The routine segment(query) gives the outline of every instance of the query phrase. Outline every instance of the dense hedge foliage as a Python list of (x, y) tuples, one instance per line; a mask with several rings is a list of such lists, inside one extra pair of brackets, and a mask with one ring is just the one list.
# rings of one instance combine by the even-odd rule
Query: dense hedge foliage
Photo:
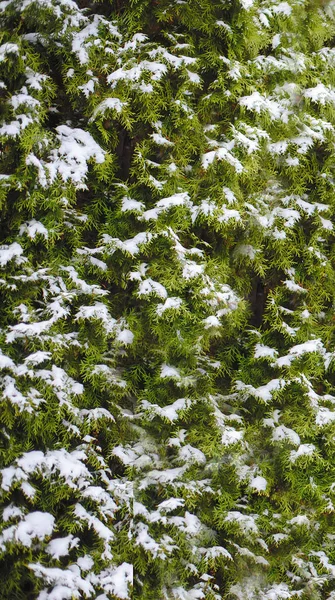
[(2, 34), (0, 49), (1, 139), (0, 353), (1, 423), (0, 465), (1, 471), (0, 587), (2, 600), (142, 599), (147, 600), (238, 600), (335, 599), (335, 317), (335, 227), (335, 2), (316, 0), (102, 0), (5, 0), (0, 3)]

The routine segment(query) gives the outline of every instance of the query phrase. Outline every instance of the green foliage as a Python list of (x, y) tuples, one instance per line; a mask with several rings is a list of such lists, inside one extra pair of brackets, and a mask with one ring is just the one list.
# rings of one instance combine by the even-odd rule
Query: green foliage
[(294, 598), (331, 600), (335, 597), (334, 572), (334, 328), (334, 144), (335, 140), (334, 9), (332, 2), (248, 0), (133, 1), (11, 0), (1, 3), (1, 183), (0, 199), (2, 243), (0, 250), (1, 487), (0, 580), (3, 600), (69, 600), (73, 598), (192, 600), (199, 599), (276, 600)]

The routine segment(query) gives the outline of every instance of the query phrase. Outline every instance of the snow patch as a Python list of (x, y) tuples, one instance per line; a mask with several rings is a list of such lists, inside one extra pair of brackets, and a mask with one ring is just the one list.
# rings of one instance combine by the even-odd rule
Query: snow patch
[(291, 462), (295, 462), (299, 457), (304, 456), (310, 456), (314, 453), (315, 447), (313, 444), (301, 444), (296, 451), (291, 451), (290, 456), (290, 460)]

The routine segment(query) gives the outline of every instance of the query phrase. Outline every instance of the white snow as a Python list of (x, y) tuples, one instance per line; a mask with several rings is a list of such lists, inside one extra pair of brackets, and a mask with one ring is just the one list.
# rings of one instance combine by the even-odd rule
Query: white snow
[(111, 528), (107, 526), (98, 518), (94, 515), (90, 513), (79, 503), (76, 503), (74, 510), (74, 515), (79, 519), (86, 522), (88, 527), (94, 529), (97, 534), (104, 542), (104, 551), (102, 555), (102, 559), (112, 559), (112, 554), (110, 550), (110, 543), (114, 540), (115, 535)]
[(217, 316), (213, 315), (211, 315), (209, 316), (203, 320), (205, 330), (206, 329), (211, 329), (209, 328), (214, 327), (216, 328), (221, 326), (221, 323)]
[(36, 491), (34, 487), (30, 484), (27, 482), (23, 482), (21, 485), (21, 489), (24, 495), (30, 500), (34, 498)]
[(283, 1), (278, 4), (273, 4), (271, 8), (275, 14), (281, 14), (286, 16), (290, 16), (292, 9), (288, 2)]
[(244, 395), (251, 395), (261, 400), (266, 403), (270, 401), (274, 392), (278, 391), (284, 387), (286, 383), (284, 379), (271, 379), (267, 384), (260, 386), (256, 388), (251, 385), (247, 385), (241, 381), (236, 381), (236, 390), (244, 392)]
[(154, 295), (164, 299), (167, 298), (168, 294), (166, 289), (163, 285), (158, 282), (149, 278), (142, 281), (139, 286), (137, 294), (140, 297), (146, 295), (154, 294)]
[(275, 533), (277, 534), (272, 534), (272, 537), (275, 543), (277, 544), (288, 539), (288, 535), (283, 533)]
[(28, 391), (27, 396), (23, 395), (21, 391), (17, 388), (15, 379), (9, 376), (5, 376), (2, 381), (3, 385), (2, 396), (4, 399), (8, 399), (10, 403), (18, 408), (20, 412), (25, 411), (32, 413), (33, 411), (32, 405), (35, 403), (29, 401), (29, 397), (30, 393)]
[(205, 594), (203, 590), (195, 588), (187, 590), (180, 586), (172, 589), (173, 597), (176, 600), (202, 600), (205, 598)]
[(175, 378), (180, 379), (181, 377), (180, 373), (178, 369), (172, 366), (168, 365), (164, 363), (161, 367), (160, 376), (162, 378)]
[(198, 449), (188, 444), (184, 446), (179, 450), (179, 458), (187, 463), (196, 464), (203, 464), (203, 465), (207, 462), (206, 457), (204, 453)]
[(103, 114), (108, 110), (113, 110), (118, 113), (122, 113), (123, 108), (127, 106), (127, 102), (122, 102), (119, 98), (109, 97), (102, 101), (94, 110), (90, 121), (94, 121), (97, 116)]
[(80, 416), (85, 417), (89, 423), (93, 421), (97, 421), (100, 419), (115, 421), (115, 420), (112, 414), (107, 409), (100, 407), (99, 408), (85, 409), (81, 409), (79, 412)]
[(187, 467), (184, 466), (161, 470), (155, 469), (148, 472), (146, 477), (143, 477), (139, 485), (139, 489), (145, 489), (151, 485), (159, 483), (163, 485), (170, 484), (176, 480), (180, 479), (183, 475)]
[(155, 61), (142, 60), (141, 62), (135, 66), (128, 69), (120, 68), (109, 74), (107, 78), (107, 82), (111, 85), (112, 88), (115, 88), (118, 82), (122, 81), (134, 83), (139, 81), (142, 77), (146, 71), (150, 73), (152, 81), (159, 81), (167, 71), (167, 67), (164, 63), (160, 63)]
[(291, 462), (295, 462), (299, 457), (304, 456), (310, 456), (314, 453), (315, 447), (313, 444), (301, 444), (296, 451), (291, 451), (290, 456), (290, 458)]
[(323, 358), (326, 353), (322, 340), (319, 338), (315, 339), (309, 340), (301, 344), (296, 345), (292, 347), (289, 351), (288, 355), (283, 356), (279, 358), (275, 361), (275, 364), (280, 367), (286, 366), (290, 366), (293, 360), (302, 356), (307, 353), (319, 353)]
[(306, 515), (298, 515), (290, 520), (289, 523), (293, 525), (301, 526), (305, 526), (310, 527), (310, 521)]
[(18, 55), (19, 53), (19, 47), (17, 44), (8, 42), (0, 46), (0, 62), (3, 62), (8, 54), (14, 54)]
[(197, 277), (203, 273), (205, 265), (196, 263), (195, 261), (187, 260), (185, 263), (182, 274), (183, 278), (187, 280)]
[(89, 132), (78, 128), (73, 129), (66, 125), (61, 125), (56, 128), (58, 141), (60, 142), (59, 147), (54, 149), (50, 152), (48, 161), (39, 160), (35, 155), (31, 153), (26, 157), (26, 165), (33, 165), (38, 168), (40, 185), (45, 188), (49, 183), (53, 183), (59, 175), (65, 182), (70, 181), (79, 189), (85, 189), (85, 181), (88, 171), (88, 162), (93, 160), (97, 163), (103, 163), (105, 159), (105, 152), (94, 140)]
[(87, 162), (93, 158), (98, 163), (103, 163), (105, 159), (105, 151), (95, 142), (93, 138), (88, 132), (78, 128), (72, 129), (65, 125), (61, 125), (55, 128), (61, 145), (58, 149), (52, 152), (50, 158), (54, 160), (48, 166), (51, 179), (54, 180), (58, 172), (66, 182), (69, 178), (75, 183), (79, 183), (86, 178), (88, 168)]
[(30, 474), (36, 471), (49, 476), (58, 471), (60, 477), (63, 477), (68, 486), (75, 489), (78, 481), (85, 482), (89, 482), (91, 478), (90, 472), (83, 462), (87, 460), (86, 454), (80, 450), (75, 450), (70, 453), (64, 448), (57, 450), (49, 451), (45, 454), (41, 451), (32, 451), (24, 453), (16, 462), (17, 467), (10, 467), (2, 471), (4, 489), (9, 489), (15, 481), (27, 481)]
[(35, 239), (36, 235), (41, 235), (46, 239), (48, 239), (48, 235), (49, 235), (47, 228), (40, 222), (35, 220), (36, 219), (32, 219), (31, 221), (25, 223), (20, 227), (19, 232), (20, 235), (26, 234), (29, 238), (34, 239)]
[(286, 441), (294, 445), (299, 446), (300, 444), (300, 438), (298, 434), (292, 429), (287, 427), (284, 425), (278, 425), (280, 426), (274, 428), (272, 435), (272, 438), (274, 442)]
[(321, 224), (323, 228), (329, 231), (332, 231), (334, 227), (333, 228), (333, 224), (331, 221), (320, 216), (319, 219), (320, 217)]
[(256, 359), (259, 358), (269, 358), (274, 359), (278, 355), (278, 351), (276, 349), (266, 346), (262, 344), (258, 343), (255, 347), (254, 356)]
[(9, 504), (11, 505), (5, 507), (3, 510), (2, 518), (3, 522), (6, 522), (12, 519), (14, 519), (18, 517), (23, 517), (23, 513), (22, 509), (12, 504)]
[(172, 142), (159, 133), (152, 133), (154, 134), (150, 134), (150, 136), (157, 145), (168, 146), (172, 146), (174, 145), (173, 142)]
[(3, 530), (0, 536), (0, 547), (5, 551), (7, 542), (11, 542), (16, 541), (24, 546), (29, 547), (32, 545), (33, 540), (37, 539), (41, 541), (52, 534), (54, 526), (55, 519), (51, 514), (43, 512), (37, 511), (25, 515), (24, 519), (17, 524)]
[(74, 564), (66, 568), (45, 567), (39, 563), (31, 564), (27, 566), (34, 572), (35, 576), (40, 578), (47, 587), (39, 593), (38, 600), (71, 600), (75, 598), (83, 597), (90, 598), (94, 592), (94, 589), (90, 581), (81, 577), (79, 566)]
[(149, 529), (148, 525), (142, 522), (136, 524), (133, 530), (133, 534), (134, 540), (135, 545), (141, 546), (145, 551), (150, 553), (154, 558), (159, 557), (164, 559), (166, 556), (161, 546), (149, 533)]
[(94, 566), (94, 560), (88, 555), (84, 555), (86, 556), (80, 557), (77, 559), (77, 563), (81, 570), (86, 571), (87, 571), (91, 570)]
[(158, 508), (159, 512), (171, 512), (177, 509), (185, 504), (185, 500), (181, 498), (170, 498), (164, 501), (163, 501), (159, 504), (157, 508)]
[(34, 122), (33, 116), (26, 114), (21, 114), (16, 116), (16, 120), (14, 120), (9, 123), (4, 123), (0, 129), (0, 134), (6, 136), (11, 137), (15, 137), (19, 135), (25, 129)]
[(79, 89), (82, 91), (86, 98), (88, 98), (90, 94), (92, 94), (94, 92), (95, 88), (95, 86), (99, 81), (97, 77), (94, 77), (85, 83), (85, 84), (78, 86), (78, 90)]
[(187, 398), (179, 398), (171, 404), (166, 405), (168, 406), (160, 406), (157, 404), (152, 404), (146, 400), (143, 400), (141, 403), (142, 408), (147, 411), (152, 418), (156, 415), (160, 416), (162, 419), (166, 419), (171, 422), (179, 419), (179, 413), (181, 410), (185, 410), (190, 407), (191, 401)]
[(3, 354), (1, 350), (0, 351), (0, 369), (9, 369), (15, 372), (16, 371), (16, 367), (14, 361), (7, 356)]
[(162, 316), (165, 311), (168, 310), (177, 310), (181, 307), (183, 303), (181, 298), (177, 297), (170, 297), (165, 300), (164, 304), (158, 304), (156, 308), (156, 313), (160, 316)]
[[(230, 587), (230, 593), (238, 600), (288, 600), (294, 597), (287, 584), (286, 583), (274, 584), (269, 588), (264, 586), (264, 582), (258, 573), (252, 575), (250, 574), (244, 577), (241, 582)], [(295, 594), (295, 597), (300, 597), (300, 595)]]
[(130, 330), (126, 329), (121, 329), (117, 334), (115, 340), (125, 345), (131, 345), (134, 339), (134, 335)]
[(80, 541), (78, 537), (76, 538), (71, 534), (67, 536), (62, 538), (56, 538), (51, 541), (46, 548), (46, 552), (52, 556), (53, 558), (58, 560), (61, 556), (67, 556), (70, 550), (78, 545)]
[[(72, 36), (72, 50), (81, 65), (88, 63), (89, 59), (89, 50), (93, 43), (99, 42), (101, 35), (99, 32), (99, 28), (102, 24), (107, 28), (110, 35), (119, 39), (122, 37), (113, 23), (108, 21), (103, 17), (97, 14), (93, 15), (91, 22), (89, 22), (89, 19), (85, 18), (81, 11), (78, 11), (77, 5), (75, 8), (75, 12), (79, 13), (80, 25), (81, 25), (80, 29), (75, 31)], [(85, 20), (87, 24), (85, 28), (82, 25)], [(69, 0), (66, 1), (69, 5)]]
[(241, 430), (236, 430), (235, 428), (228, 426), (226, 426), (222, 434), (221, 442), (223, 446), (228, 446), (237, 443), (241, 441), (245, 433)]
[(233, 560), (233, 558), (231, 554), (224, 547), (220, 546), (211, 546), (213, 547), (203, 549), (204, 557), (206, 561), (210, 561), (218, 557), (223, 557), (229, 560)]
[(126, 197), (125, 196), (122, 200), (121, 208), (122, 212), (132, 211), (137, 212), (142, 212), (145, 207), (143, 203), (139, 201)]
[[(121, 600), (129, 598), (129, 588), (133, 583), (133, 565), (124, 562), (118, 566), (109, 569), (104, 573), (102, 571), (102, 577), (103, 587), (106, 594), (105, 598), (116, 597), (121, 599)], [(100, 583), (99, 579), (97, 576), (98, 583)], [(99, 600), (98, 596), (95, 600)]]
[(288, 290), (295, 293), (307, 293), (307, 290), (292, 280), (285, 280), (283, 283)]
[(220, 147), (218, 149), (205, 153), (202, 158), (202, 165), (205, 170), (216, 160), (223, 160), (229, 163), (235, 169), (236, 173), (243, 173), (244, 168), (241, 162), (229, 151), (233, 149), (235, 141), (228, 143), (220, 143)]
[(3, 267), (10, 261), (14, 258), (17, 259), (14, 261), (18, 264), (24, 260), (23, 258), (20, 259), (23, 253), (23, 248), (16, 242), (9, 245), (4, 245), (0, 246), (0, 266)]
[(286, 158), (286, 164), (289, 166), (297, 166), (301, 163), (300, 162), (298, 157), (290, 157), (290, 156)]
[(313, 88), (306, 89), (304, 92), (304, 96), (311, 99), (314, 103), (319, 103), (324, 106), (326, 103), (330, 103), (335, 104), (335, 91), (331, 88), (327, 88), (323, 83), (319, 83)]
[(25, 107), (31, 109), (32, 114), (40, 105), (40, 102), (35, 98), (29, 94), (26, 86), (23, 86), (20, 91), (16, 94), (12, 95), (10, 99), (10, 103), (13, 107), (15, 112), (20, 106)]
[(281, 34), (279, 33), (277, 34), (275, 34), (272, 39), (272, 48), (275, 49), (280, 45), (281, 39)]
[(201, 79), (199, 75), (196, 73), (187, 69), (186, 68), (186, 72), (189, 79), (192, 84), (198, 85), (201, 83)]
[(115, 251), (117, 249), (129, 254), (134, 255), (140, 252), (140, 246), (145, 244), (149, 242), (154, 236), (149, 232), (145, 231), (139, 233), (132, 238), (127, 240), (123, 241), (117, 238), (112, 238), (107, 234), (103, 234), (103, 239), (106, 245), (110, 246), (111, 251)]
[(258, 528), (256, 522), (256, 517), (253, 515), (245, 515), (238, 511), (228, 511), (228, 512), (225, 518), (225, 522), (230, 522), (237, 523), (242, 531), (242, 532), (246, 534), (251, 533), (258, 533)]
[(309, 309), (304, 309), (301, 313), (301, 318), (305, 320), (309, 318), (311, 315), (311, 313), (307, 310)]
[(232, 190), (227, 187), (223, 186), (222, 190), (227, 200), (228, 204), (232, 204), (237, 201), (235, 195)]
[(81, 292), (95, 296), (102, 296), (108, 294), (107, 291), (94, 284), (90, 285), (85, 281), (79, 278), (78, 272), (74, 268), (73, 266), (69, 266), (65, 267), (61, 267), (62, 270), (66, 272), (71, 280), (77, 287)]
[(186, 532), (192, 536), (197, 535), (204, 529), (204, 527), (200, 520), (196, 515), (186, 511), (183, 517), (171, 517), (170, 522), (177, 525), (180, 529), (182, 531)]
[(267, 487), (267, 482), (265, 478), (261, 476), (256, 476), (250, 481), (249, 486), (250, 488), (255, 490), (258, 491), (265, 491)]
[(248, 96), (242, 96), (239, 100), (240, 105), (246, 108), (250, 111), (255, 111), (258, 115), (265, 111), (269, 113), (271, 120), (277, 120), (281, 119), (286, 124), (291, 113), (288, 107), (288, 101), (282, 99), (279, 101), (270, 97), (262, 96), (258, 91), (254, 91), (253, 93)]
[(196, 59), (192, 57), (184, 55), (178, 56), (167, 51), (165, 47), (160, 46), (149, 51), (148, 55), (152, 58), (162, 57), (167, 62), (175, 69), (180, 69), (184, 65), (192, 65), (196, 63)]
[(141, 215), (141, 219), (146, 221), (154, 219), (155, 221), (161, 213), (168, 211), (172, 208), (179, 206), (191, 207), (191, 203), (187, 192), (180, 192), (182, 193), (177, 193), (172, 196), (168, 197), (162, 199), (157, 202), (155, 207), (146, 211)]
[[(248, 257), (249, 259), (253, 261), (256, 257), (259, 250), (254, 248), (252, 245), (248, 244), (238, 244), (235, 249), (234, 251), (234, 255), (235, 257), (244, 256)], [(233, 212), (238, 212), (236, 211), (230, 211)]]
[(110, 333), (114, 332), (116, 328), (116, 320), (113, 318), (111, 316), (106, 305), (100, 302), (96, 302), (95, 304), (87, 306), (82, 305), (77, 313), (76, 312), (75, 320), (86, 319), (94, 319), (101, 320), (103, 323), (107, 332)]
[(318, 408), (315, 421), (317, 425), (321, 427), (335, 421), (335, 411), (331, 411), (329, 408), (325, 407), (318, 407)]

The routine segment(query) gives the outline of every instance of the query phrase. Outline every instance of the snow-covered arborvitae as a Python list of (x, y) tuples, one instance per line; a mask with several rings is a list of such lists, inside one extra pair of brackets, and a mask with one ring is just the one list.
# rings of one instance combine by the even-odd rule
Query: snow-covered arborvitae
[(145, 600), (335, 600), (335, 519), (334, 240), (335, 48), (335, 1), (310, 0), (134, 0), (130, 1), (6, 0), (0, 3), (2, 31), (0, 58), (2, 107), (0, 291), (1, 480), (0, 585), (3, 600), (107, 600), (136, 598)]
[[(2, 530), (0, 535), (1, 569), (1, 597), (5, 600), (69, 600), (75, 598), (128, 598), (133, 578), (130, 551), (130, 518), (133, 500), (133, 489), (124, 469), (113, 457), (113, 448), (129, 439), (128, 419), (130, 391), (123, 375), (123, 368), (133, 336), (126, 319), (110, 266), (100, 258), (98, 240), (101, 217), (109, 200), (105, 185), (115, 177), (115, 166), (108, 147), (92, 134), (85, 113), (85, 103), (71, 91), (70, 63), (84, 72), (95, 59), (90, 49), (93, 40), (106, 36), (104, 48), (120, 43), (121, 35), (113, 24), (98, 16), (86, 16), (74, 2), (27, 2), (2, 4), (5, 35), (0, 51), (2, 73), (3, 121), (0, 132), (3, 139), (0, 266), (1, 308), (1, 484)], [(100, 50), (99, 73), (103, 71), (103, 54)]]

